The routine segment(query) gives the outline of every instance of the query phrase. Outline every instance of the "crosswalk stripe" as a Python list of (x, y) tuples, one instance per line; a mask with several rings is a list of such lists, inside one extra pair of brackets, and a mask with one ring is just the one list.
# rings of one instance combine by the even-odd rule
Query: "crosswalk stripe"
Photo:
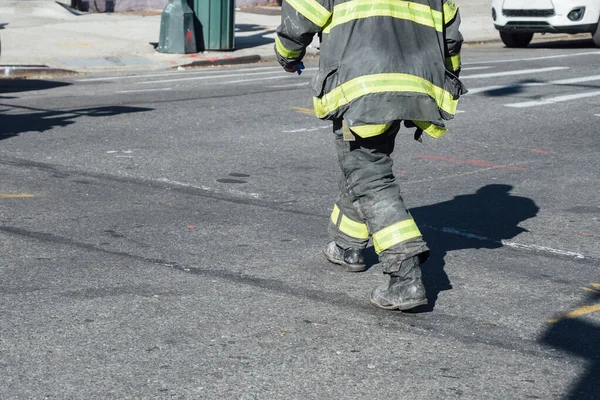
[(555, 103), (573, 100), (591, 97), (600, 96), (600, 91), (594, 91), (590, 92), (587, 92), (569, 95), (560, 96), (554, 97), (533, 101), (524, 102), (508, 104), (504, 105), (508, 107), (521, 108), (532, 107), (536, 106), (553, 104)]
[(545, 82), (529, 82), (518, 84), (504, 85), (500, 85), (490, 86), (478, 88), (468, 88), (469, 92), (466, 94), (473, 94), (490, 91), (502, 90), (506, 90), (517, 89), (525, 87), (536, 87), (554, 85), (568, 85), (578, 83), (588, 82), (600, 80), (600, 75), (595, 75), (583, 77), (573, 78), (557, 80)]
[(510, 71), (491, 73), (460, 76), (460, 80), (471, 79), (477, 79), (497, 77), (505, 76), (509, 76), (529, 74), (549, 72), (553, 71), (569, 69), (569, 67), (547, 67), (549, 68), (530, 69)]
[(509, 59), (493, 60), (470, 62), (463, 62), (462, 65), (464, 66), (469, 65), (486, 64), (509, 63), (514, 62), (529, 61), (549, 59), (562, 58), (571, 58), (579, 56), (596, 55), (600, 55), (600, 51), (592, 51), (590, 52), (586, 52), (567, 54), (556, 55), (548, 56), (544, 56), (527, 58)]

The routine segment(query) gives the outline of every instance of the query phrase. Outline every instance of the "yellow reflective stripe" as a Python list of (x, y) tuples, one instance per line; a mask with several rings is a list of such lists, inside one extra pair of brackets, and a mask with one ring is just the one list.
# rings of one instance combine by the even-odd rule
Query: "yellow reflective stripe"
[(410, 219), (404, 220), (389, 226), (373, 234), (373, 243), (377, 254), (397, 244), (416, 237), (422, 236), (417, 226), (412, 218)]
[(372, 0), (353, 0), (335, 6), (331, 23), (322, 31), (327, 34), (336, 26), (355, 20), (372, 17), (389, 17), (407, 20), (434, 28), (439, 32), (443, 32), (443, 17), (441, 12), (433, 10), (426, 5), (405, 1), (381, 0), (375, 2)]
[(455, 113), (458, 101), (454, 99), (451, 93), (433, 84), (425, 79), (413, 75), (398, 73), (380, 74), (368, 75), (356, 78), (342, 84), (320, 98), (313, 98), (313, 102), (316, 114), (319, 118), (323, 118), (328, 114), (358, 98), (367, 94), (391, 92), (409, 92), (426, 94), (432, 97), (435, 101), (438, 107), (450, 114), (454, 115)]
[(444, 134), (447, 130), (446, 128), (442, 128), (435, 125), (427, 121), (412, 121), (416, 126), (434, 138), (438, 138)]
[(290, 59), (298, 58), (301, 54), (302, 50), (296, 51), (287, 49), (282, 43), (279, 38), (278, 35), (275, 39), (276, 47), (277, 51), (282, 57)]
[(456, 71), (460, 68), (461, 64), (461, 59), (460, 54), (458, 54), (453, 56), (445, 58), (445, 65), (448, 70), (452, 71)]
[(331, 15), (331, 14), (328, 10), (315, 0), (286, 0), (287, 3), (306, 18), (312, 22), (319, 27), (323, 27), (328, 21)]
[(333, 224), (337, 225), (338, 220), (340, 211), (337, 205), (335, 203), (334, 206), (331, 216), (331, 220)]
[(362, 138), (367, 138), (381, 134), (385, 132), (392, 124), (376, 124), (374, 125), (368, 125), (354, 126), (350, 128), (352, 131)]
[(364, 223), (357, 222), (352, 220), (344, 215), (342, 216), (339, 228), (341, 232), (351, 237), (359, 239), (369, 239), (369, 233), (367, 227)]
[(458, 8), (454, 0), (448, 0), (443, 4), (444, 24), (447, 24), (454, 19), (458, 10)]

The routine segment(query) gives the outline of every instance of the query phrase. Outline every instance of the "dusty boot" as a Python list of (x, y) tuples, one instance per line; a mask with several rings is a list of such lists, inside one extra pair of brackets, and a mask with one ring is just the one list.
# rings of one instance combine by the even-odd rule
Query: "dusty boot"
[(421, 278), (421, 272), (419, 264), (415, 259), (414, 263), (407, 260), (406, 265), (403, 265), (400, 270), (391, 274), (389, 283), (376, 288), (371, 292), (370, 301), (372, 304), (380, 308), (390, 310), (407, 310), (419, 306), (428, 304), (426, 293)]
[(324, 254), (327, 260), (333, 263), (344, 266), (349, 272), (361, 272), (366, 270), (366, 265), (365, 263), (362, 249), (344, 249), (339, 246), (332, 240), (324, 249)]

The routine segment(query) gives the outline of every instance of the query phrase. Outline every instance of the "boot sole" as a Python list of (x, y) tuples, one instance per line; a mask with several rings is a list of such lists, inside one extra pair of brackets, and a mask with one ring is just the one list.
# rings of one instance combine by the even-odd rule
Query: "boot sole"
[(366, 270), (367, 269), (366, 264), (364, 265), (358, 264), (360, 265), (352, 265), (345, 262), (343, 260), (331, 257), (324, 251), (323, 252), (323, 253), (326, 259), (330, 262), (334, 264), (340, 265), (345, 267), (348, 272), (362, 272)]
[(428, 304), (428, 300), (426, 299), (400, 305), (395, 305), (385, 306), (380, 304), (376, 302), (372, 299), (370, 299), (370, 303), (375, 306), (382, 309), (389, 310), (396, 310), (403, 311), (411, 309), (420, 306), (426, 305)]

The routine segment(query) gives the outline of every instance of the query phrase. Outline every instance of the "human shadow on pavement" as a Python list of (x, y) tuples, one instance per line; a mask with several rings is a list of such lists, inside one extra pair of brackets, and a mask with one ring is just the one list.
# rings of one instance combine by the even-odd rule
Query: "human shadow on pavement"
[[(411, 312), (424, 312), (433, 310), (440, 292), (452, 289), (452, 284), (444, 269), (446, 255), (452, 251), (467, 249), (493, 249), (503, 247), (501, 240), (513, 238), (526, 230), (518, 225), (523, 221), (536, 216), (539, 209), (532, 199), (511, 195), (512, 186), (504, 184), (491, 184), (483, 187), (472, 194), (455, 196), (452, 200), (415, 208), (410, 210), (430, 249), (430, 258), (422, 267), (422, 276), (429, 304), (415, 309)], [(377, 257), (370, 246), (365, 253), (366, 263), (371, 266)]]
[[(75, 123), (76, 119), (82, 117), (110, 117), (124, 114), (149, 111), (153, 109), (127, 106), (111, 106), (84, 108), (65, 110), (44, 110), (26, 107), (0, 103), (0, 140), (16, 136), (22, 133), (35, 132), (45, 132), (51, 130), (56, 127), (64, 127)], [(19, 108), (20, 113), (7, 113), (7, 111), (12, 111)]]
[[(550, 325), (540, 338), (540, 342), (558, 350), (564, 351), (588, 361), (588, 365), (579, 379), (571, 385), (568, 392), (561, 398), (569, 400), (597, 399), (600, 392), (600, 326), (585, 320), (573, 318), (573, 315), (564, 315), (556, 321), (552, 321)], [(596, 284), (591, 288), (587, 288), (589, 295), (579, 310), (587, 308), (598, 307), (600, 300), (600, 285)]]

